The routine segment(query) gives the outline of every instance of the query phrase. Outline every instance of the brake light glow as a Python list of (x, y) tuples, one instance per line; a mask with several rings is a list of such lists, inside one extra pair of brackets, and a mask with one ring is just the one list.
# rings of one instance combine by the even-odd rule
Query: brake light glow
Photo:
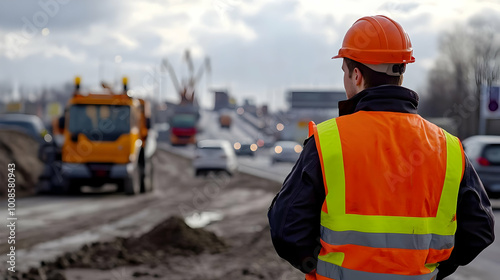
[(478, 163), (482, 166), (489, 166), (490, 164), (490, 163), (487, 159), (483, 157), (479, 157), (477, 160)]

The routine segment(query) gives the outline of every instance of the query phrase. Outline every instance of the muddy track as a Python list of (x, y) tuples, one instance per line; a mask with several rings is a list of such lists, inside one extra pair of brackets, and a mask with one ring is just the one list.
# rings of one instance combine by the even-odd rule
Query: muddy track
[[(239, 173), (234, 176), (214, 175), (202, 178), (194, 178), (190, 160), (164, 151), (159, 151), (154, 160), (154, 179), (156, 188), (153, 193), (131, 197), (119, 194), (85, 194), (81, 197), (51, 197), (27, 198), (31, 205), (23, 205), (26, 217), (20, 216), (20, 221), (25, 221), (25, 228), (21, 222), (18, 233), (19, 262), (32, 265), (37, 264), (42, 260), (48, 262), (68, 252), (75, 252), (84, 244), (89, 244), (96, 241), (110, 240), (117, 236), (127, 237), (142, 234), (169, 217), (174, 216), (185, 216), (206, 211), (220, 213), (222, 220), (214, 221), (204, 228), (215, 233), (229, 245), (230, 249), (217, 254), (202, 253), (196, 256), (168, 256), (167, 260), (145, 270), (140, 268), (145, 265), (119, 267), (109, 270), (82, 269), (72, 268), (63, 271), (67, 279), (141, 279), (156, 279), (168, 276), (164, 279), (201, 279), (220, 279), (225, 275), (233, 275), (232, 279), (292, 279), (292, 274), (299, 279), (303, 276), (278, 257), (274, 251), (270, 240), (266, 214), (271, 200), (280, 187), (278, 183), (243, 173)], [(6, 248), (3, 243), (0, 251), (3, 255)], [(193, 263), (199, 263), (197, 270), (192, 268)], [(47, 254), (46, 248), (50, 248), (51, 254)]]

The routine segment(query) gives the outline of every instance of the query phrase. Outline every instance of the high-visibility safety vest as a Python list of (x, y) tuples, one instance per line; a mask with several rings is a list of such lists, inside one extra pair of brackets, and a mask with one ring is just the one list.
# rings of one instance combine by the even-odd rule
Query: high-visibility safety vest
[(315, 274), (308, 274), (305, 279), (366, 280), (430, 280), (436, 278), (438, 263), (448, 259), (454, 246), (454, 236), (457, 228), (456, 211), (458, 193), (464, 170), (464, 153), (460, 142), (457, 138), (415, 114), (387, 112), (360, 111), (353, 114), (329, 120), (317, 125), (310, 123), (310, 134), (314, 134), (322, 169), (326, 196), (321, 213), (321, 249)]

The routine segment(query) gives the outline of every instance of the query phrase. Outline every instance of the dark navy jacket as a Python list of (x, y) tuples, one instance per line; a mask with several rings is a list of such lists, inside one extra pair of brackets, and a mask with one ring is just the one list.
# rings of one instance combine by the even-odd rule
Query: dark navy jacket
[[(278, 254), (306, 274), (315, 269), (320, 248), (320, 219), (321, 207), (325, 198), (325, 193), (320, 162), (315, 142), (314, 135), (305, 141), (304, 149), (292, 170), (285, 180), (281, 189), (272, 202), (268, 214), (273, 244)], [(464, 175), (460, 185), (457, 206), (457, 229), (455, 237), (455, 246), (449, 259), (439, 264), (438, 280), (452, 274), (461, 265), (465, 265), (472, 261), (480, 252), (494, 241), (494, 220), (490, 202), (483, 186), (476, 172), (466, 157)], [(398, 86), (385, 85), (364, 90), (348, 100), (339, 102), (339, 116), (346, 115), (359, 111), (385, 111), (417, 114), (418, 96), (414, 91)]]

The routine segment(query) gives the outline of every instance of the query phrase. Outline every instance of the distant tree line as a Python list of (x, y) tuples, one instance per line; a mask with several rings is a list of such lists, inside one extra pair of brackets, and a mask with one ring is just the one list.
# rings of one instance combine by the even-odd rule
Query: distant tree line
[(462, 139), (472, 135), (478, 134), (479, 122), (480, 90), (482, 85), (491, 85), (499, 82), (500, 76), (500, 35), (497, 31), (500, 27), (500, 20), (493, 16), (482, 16), (472, 17), (467, 25), (456, 26), (452, 31), (445, 32), (440, 36), (438, 57), (433, 68), (428, 72), (427, 94), (423, 97), (420, 114), (430, 117), (446, 117), (454, 120), (458, 128), (458, 136)]

